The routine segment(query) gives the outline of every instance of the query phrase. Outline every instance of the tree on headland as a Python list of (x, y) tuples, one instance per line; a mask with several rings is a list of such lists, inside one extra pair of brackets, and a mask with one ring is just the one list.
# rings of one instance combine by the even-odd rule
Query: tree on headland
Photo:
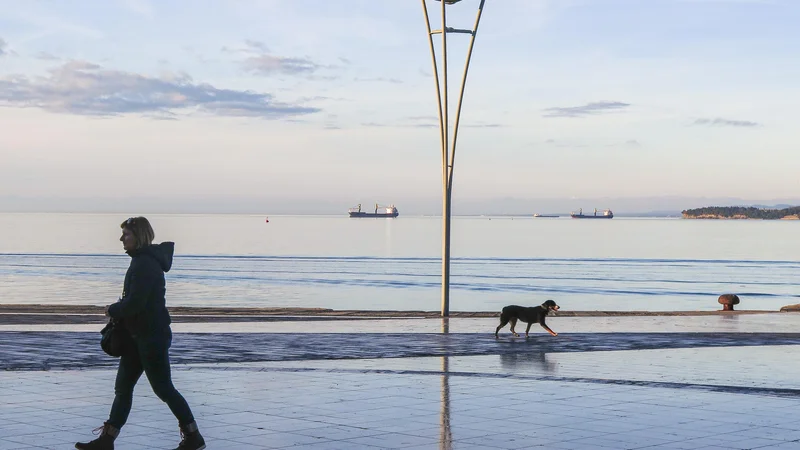
[(753, 207), (735, 206), (723, 207), (714, 206), (708, 207), (689, 209), (682, 211), (683, 218), (703, 218), (736, 219), (764, 219), (768, 220), (772, 219), (795, 218), (800, 217), (800, 207), (793, 207), (781, 209), (765, 209)]

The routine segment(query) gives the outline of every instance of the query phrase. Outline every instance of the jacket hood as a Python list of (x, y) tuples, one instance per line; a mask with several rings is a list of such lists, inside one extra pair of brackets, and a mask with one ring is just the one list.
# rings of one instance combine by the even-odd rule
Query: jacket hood
[(170, 269), (172, 264), (174, 251), (174, 242), (163, 242), (159, 244), (152, 244), (127, 253), (132, 257), (134, 256), (147, 255), (151, 257), (157, 261), (164, 272), (168, 272)]

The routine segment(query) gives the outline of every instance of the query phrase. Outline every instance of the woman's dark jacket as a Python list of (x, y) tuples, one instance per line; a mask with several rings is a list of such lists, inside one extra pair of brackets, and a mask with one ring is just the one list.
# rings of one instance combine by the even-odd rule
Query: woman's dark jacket
[(110, 306), (108, 312), (110, 317), (122, 320), (127, 330), (136, 338), (146, 340), (157, 339), (168, 336), (171, 320), (165, 303), (165, 272), (169, 271), (172, 264), (174, 249), (174, 242), (163, 242), (165, 243), (151, 245), (127, 252), (132, 258), (124, 280), (123, 294), (120, 301)]

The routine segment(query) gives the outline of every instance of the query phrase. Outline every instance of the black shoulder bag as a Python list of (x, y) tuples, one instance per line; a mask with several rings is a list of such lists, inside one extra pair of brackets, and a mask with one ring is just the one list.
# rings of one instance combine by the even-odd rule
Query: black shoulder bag
[(113, 357), (120, 357), (129, 352), (134, 344), (132, 338), (122, 322), (111, 318), (106, 325), (101, 331), (101, 347), (105, 353)]

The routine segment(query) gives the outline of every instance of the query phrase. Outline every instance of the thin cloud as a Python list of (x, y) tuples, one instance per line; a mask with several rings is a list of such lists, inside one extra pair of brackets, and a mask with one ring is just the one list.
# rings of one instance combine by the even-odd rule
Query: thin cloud
[(35, 55), (36, 59), (48, 61), (59, 61), (62, 59), (48, 52), (42, 51)]
[(543, 142), (548, 146), (558, 148), (583, 148), (587, 147), (587, 144), (572, 142), (566, 142), (553, 139), (548, 139)]
[(604, 146), (610, 148), (618, 148), (622, 147), (627, 148), (639, 148), (643, 145), (637, 140), (633, 139), (629, 139), (629, 140), (622, 142), (610, 143)]
[(241, 66), (245, 72), (263, 76), (278, 75), (312, 75), (323, 66), (307, 58), (297, 57), (286, 57), (273, 55), (269, 50), (266, 44), (260, 41), (250, 40), (246, 40), (244, 49), (238, 50), (222, 47), (223, 51), (232, 53), (241, 52), (247, 55), (241, 62)]
[(260, 41), (249, 39), (245, 39), (243, 47), (239, 46), (235, 47), (226, 46), (222, 46), (220, 49), (221, 52), (234, 54), (239, 53), (269, 53), (269, 49), (266, 44)]
[(627, 140), (624, 145), (630, 147), (632, 147), (636, 148), (641, 147), (642, 144), (637, 140), (631, 139), (632, 140)]
[(308, 59), (302, 58), (283, 57), (266, 54), (261, 55), (251, 56), (245, 59), (242, 63), (244, 70), (251, 73), (261, 75), (272, 75), (277, 74), (296, 75), (313, 74), (320, 66)]
[(338, 80), (340, 77), (336, 75), (309, 75), (307, 78), (311, 80), (324, 81), (329, 81)]
[(265, 43), (258, 41), (248, 39), (244, 43), (249, 47), (259, 50), (263, 52), (269, 52), (269, 50)]
[(365, 78), (361, 78), (357, 77), (352, 80), (355, 82), (384, 82), (396, 84), (400, 84), (404, 82), (400, 79), (392, 78), (381, 77)]
[(429, 115), (424, 116), (409, 116), (400, 120), (406, 122), (411, 122), (400, 126), (423, 128), (428, 128), (439, 127), (439, 120), (437, 116)]
[[(401, 119), (401, 122), (411, 122), (400, 126), (422, 128), (439, 128), (439, 116), (409, 116)], [(497, 123), (475, 122), (473, 123), (461, 123), (458, 128), (499, 128), (504, 125)]]
[(301, 97), (297, 99), (298, 102), (305, 103), (317, 102), (329, 100), (331, 99), (329, 97), (321, 96), (309, 96), (307, 97)]
[(721, 118), (716, 118), (712, 119), (708, 118), (702, 118), (694, 120), (694, 125), (722, 126), (739, 127), (756, 127), (760, 125), (759, 123), (751, 121), (741, 120), (733, 120)]
[(148, 113), (142, 116), (155, 120), (166, 121), (175, 121), (179, 119), (178, 115), (174, 113), (167, 111), (160, 111), (162, 112)]
[(70, 61), (50, 70), (47, 76), (8, 75), (0, 77), (0, 105), (24, 108), (39, 108), (50, 112), (91, 116), (109, 116), (136, 114), (152, 117), (173, 118), (176, 112), (198, 112), (221, 116), (241, 116), (279, 119), (318, 112), (319, 108), (276, 102), (271, 94), (218, 88), (206, 83), (197, 83), (187, 74), (168, 74), (154, 77), (123, 71), (105, 69), (99, 65), (84, 61)]
[(475, 124), (464, 124), (460, 126), (462, 126), (470, 128), (496, 128), (503, 127), (503, 125), (502, 124), (494, 123), (479, 123)]
[[(412, 123), (405, 123), (401, 120), (400, 122), (387, 123), (367, 122), (361, 124), (362, 126), (371, 127), (382, 127), (405, 128), (420, 128), (424, 129), (433, 128), (439, 128), (438, 120), (436, 123), (432, 122), (422, 122), (412, 121)], [(487, 124), (480, 123), (476, 124), (466, 124), (460, 125), (460, 127), (467, 128), (495, 128), (502, 127), (503, 125), (492, 123)]]
[(591, 102), (581, 106), (565, 107), (554, 107), (545, 109), (544, 117), (567, 117), (572, 118), (579, 117), (583, 117), (622, 110), (630, 106), (630, 104), (617, 101)]
[[(422, 116), (408, 116), (400, 118), (396, 121), (390, 124), (380, 124), (380, 126), (387, 126), (401, 128), (439, 128), (439, 117), (432, 115), (424, 115)], [(461, 128), (498, 128), (503, 126), (502, 124), (496, 123), (474, 122), (476, 123), (463, 123), (458, 126)], [(373, 122), (361, 124), (365, 126), (378, 126)]]

